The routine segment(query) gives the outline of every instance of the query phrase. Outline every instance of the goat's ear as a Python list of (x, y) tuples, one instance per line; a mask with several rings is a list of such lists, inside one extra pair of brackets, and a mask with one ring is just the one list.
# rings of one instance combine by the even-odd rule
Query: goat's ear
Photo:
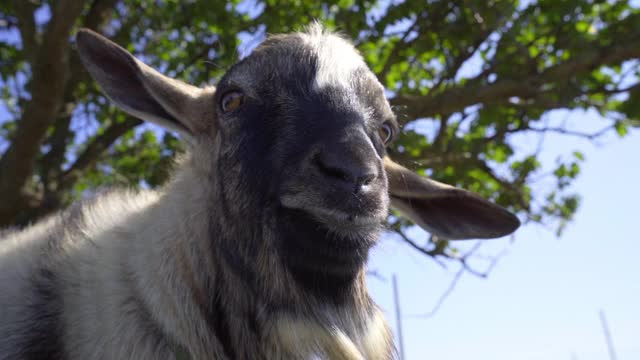
[(187, 137), (192, 137), (201, 132), (207, 131), (214, 121), (213, 88), (201, 89), (165, 76), (138, 60), (126, 50), (102, 36), (90, 30), (82, 29), (77, 34), (77, 47), (82, 61), (92, 77), (96, 80), (107, 96), (118, 106), (130, 114), (143, 120), (151, 121), (168, 129), (175, 130)]
[(436, 236), (450, 240), (495, 238), (507, 235), (515, 231), (521, 225), (517, 217), (505, 209), (484, 199), (473, 193), (422, 177), (394, 162), (387, 157), (384, 164), (389, 183), (389, 193), (391, 201), (391, 207), (397, 210), (417, 224)]

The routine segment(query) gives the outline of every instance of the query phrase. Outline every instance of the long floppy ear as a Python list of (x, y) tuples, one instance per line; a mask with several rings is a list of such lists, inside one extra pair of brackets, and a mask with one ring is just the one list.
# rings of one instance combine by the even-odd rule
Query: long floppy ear
[(422, 177), (394, 162), (386, 156), (384, 164), (389, 183), (389, 193), (391, 201), (391, 207), (399, 211), (417, 224), (436, 236), (450, 240), (495, 238), (507, 235), (513, 232), (519, 227), (520, 223), (517, 217), (505, 209), (484, 199), (473, 193)]
[(126, 50), (102, 36), (88, 29), (82, 29), (77, 34), (77, 47), (82, 61), (91, 75), (98, 83), (106, 95), (118, 106), (130, 114), (143, 120), (151, 121), (168, 129), (177, 131), (188, 138), (208, 130), (213, 124), (214, 109), (213, 100), (214, 87), (202, 89), (165, 76), (138, 60)]

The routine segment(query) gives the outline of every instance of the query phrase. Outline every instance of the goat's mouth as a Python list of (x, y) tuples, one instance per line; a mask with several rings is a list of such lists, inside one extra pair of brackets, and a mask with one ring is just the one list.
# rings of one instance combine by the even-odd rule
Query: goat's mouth
[(360, 209), (355, 210), (339, 208), (327, 208), (319, 206), (307, 206), (303, 207), (289, 206), (285, 197), (282, 203), (284, 208), (293, 211), (304, 212), (307, 216), (312, 218), (318, 223), (335, 233), (345, 236), (356, 235), (363, 232), (368, 232), (379, 229), (384, 218), (379, 216), (375, 213), (373, 215)]
[(355, 236), (362, 233), (377, 232), (380, 228), (387, 215), (387, 207), (388, 199), (381, 199), (372, 196), (364, 197), (353, 195), (345, 197), (339, 197), (329, 193), (325, 196), (310, 195), (302, 193), (285, 193), (280, 198), (280, 205), (286, 210), (304, 213), (333, 233), (340, 234), (346, 237)]
[(320, 215), (303, 210), (281, 207), (280, 214), (281, 250), (288, 265), (296, 272), (323, 274), (323, 276), (331, 276), (346, 277), (353, 276), (365, 264), (370, 249), (377, 239), (381, 228), (381, 222), (373, 218), (360, 218), (331, 211)]

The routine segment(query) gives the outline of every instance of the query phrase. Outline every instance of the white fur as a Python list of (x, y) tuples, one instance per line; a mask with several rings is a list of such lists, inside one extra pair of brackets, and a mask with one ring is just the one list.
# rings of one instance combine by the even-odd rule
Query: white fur
[(388, 358), (388, 350), (392, 345), (388, 343), (388, 331), (386, 323), (381, 313), (377, 310), (371, 318), (364, 320), (365, 326), (361, 326), (362, 321), (354, 318), (352, 314), (344, 314), (333, 313), (334, 324), (330, 326), (324, 326), (304, 320), (294, 319), (288, 316), (281, 317), (276, 327), (285, 347), (292, 353), (303, 354), (305, 359), (311, 358), (355, 360), (382, 360)]
[(366, 68), (365, 62), (350, 42), (335, 34), (328, 32), (319, 24), (315, 23), (309, 27), (307, 32), (299, 34), (316, 53), (319, 63), (314, 85), (315, 89), (319, 90), (327, 86), (350, 88), (350, 80), (354, 71), (360, 68)]

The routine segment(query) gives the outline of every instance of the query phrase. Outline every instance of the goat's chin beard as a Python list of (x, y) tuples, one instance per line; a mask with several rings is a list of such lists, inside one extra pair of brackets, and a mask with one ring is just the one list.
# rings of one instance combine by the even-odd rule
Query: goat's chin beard
[(326, 219), (302, 210), (281, 207), (280, 212), (279, 247), (285, 263), (297, 281), (304, 287), (318, 294), (334, 298), (339, 298), (342, 291), (353, 283), (363, 269), (367, 259), (369, 250), (375, 243), (379, 235), (381, 228), (380, 222), (369, 219), (360, 220), (354, 219), (343, 221), (338, 221), (334, 218)]

